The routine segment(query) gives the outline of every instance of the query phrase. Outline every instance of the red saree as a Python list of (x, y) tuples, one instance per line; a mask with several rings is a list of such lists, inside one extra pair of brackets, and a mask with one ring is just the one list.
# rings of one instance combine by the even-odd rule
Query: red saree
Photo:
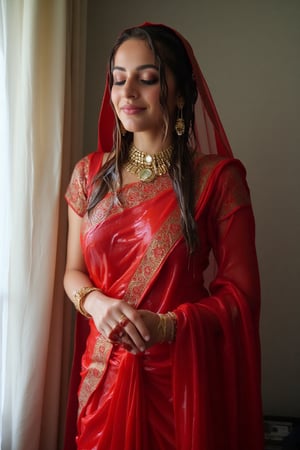
[[(76, 166), (66, 197), (69, 204), (83, 218), (82, 247), (90, 279), (107, 295), (126, 300), (138, 308), (164, 313), (173, 310), (178, 318), (176, 341), (172, 344), (159, 344), (136, 356), (106, 342), (94, 327), (92, 320), (78, 319), (90, 325), (77, 328), (82, 343), (76, 349), (71, 386), (68, 421), (65, 449), (75, 448), (75, 436), (76, 392), (78, 392), (77, 448), (88, 450), (263, 450), (262, 416), (260, 389), (259, 309), (260, 289), (255, 246), (254, 221), (244, 167), (238, 160), (216, 156), (204, 156), (198, 163), (196, 216), (200, 239), (199, 249), (189, 257), (181, 232), (179, 211), (171, 183), (167, 176), (159, 177), (150, 185), (139, 182), (125, 186), (122, 190), (123, 207), (118, 206), (110, 207), (110, 193), (101, 201), (88, 220), (85, 213), (88, 191), (88, 181), (101, 162), (102, 154), (96, 152), (81, 160)], [(211, 249), (217, 262), (215, 275), (209, 285), (204, 282)], [(83, 350), (80, 385), (78, 377), (80, 358)]]

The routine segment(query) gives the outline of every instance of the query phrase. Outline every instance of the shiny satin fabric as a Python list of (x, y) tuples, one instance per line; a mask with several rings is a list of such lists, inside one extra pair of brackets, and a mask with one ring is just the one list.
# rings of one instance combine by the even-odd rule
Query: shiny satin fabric
[[(90, 320), (89, 328), (77, 327), (81, 339), (88, 335), (86, 347), (82, 360), (80, 388), (75, 374), (71, 384), (70, 409), (75, 405), (74, 396), (78, 388), (79, 410), (77, 429), (77, 444), (79, 449), (136, 450), (257, 450), (263, 450), (262, 415), (260, 393), (260, 353), (258, 332), (260, 289), (255, 247), (254, 221), (244, 168), (238, 160), (207, 155), (199, 161), (196, 217), (199, 229), (200, 245), (196, 253), (189, 257), (180, 229), (179, 211), (168, 177), (158, 177), (150, 188), (140, 182), (125, 186), (122, 191), (125, 208), (119, 206), (109, 207), (109, 194), (101, 201), (89, 219), (84, 214), (84, 203), (76, 198), (79, 184), (87, 194), (88, 188), (86, 173), (95, 171), (101, 159), (98, 152), (83, 159), (75, 169), (66, 197), (71, 206), (83, 217), (82, 246), (91, 280), (108, 295), (123, 298), (137, 307), (163, 313), (172, 310), (178, 317), (177, 335), (174, 344), (157, 345), (135, 357), (122, 349), (105, 342)], [(204, 273), (207, 269), (211, 248), (217, 260), (217, 271), (209, 285), (205, 284)], [(68, 422), (65, 449), (74, 449), (74, 410), (73, 419)], [(79, 359), (76, 351), (73, 373), (79, 373)]]

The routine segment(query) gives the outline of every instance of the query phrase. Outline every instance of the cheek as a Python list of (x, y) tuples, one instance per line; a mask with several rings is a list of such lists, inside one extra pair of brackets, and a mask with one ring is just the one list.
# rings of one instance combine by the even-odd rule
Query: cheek
[(150, 90), (150, 89), (145, 92), (145, 94), (144, 94), (148, 102), (156, 107), (160, 107), (160, 87), (157, 85), (156, 87)]
[(111, 91), (110, 100), (111, 98), (111, 103), (113, 107), (113, 108), (117, 114), (118, 116), (118, 99), (119, 97), (117, 93), (113, 88)]

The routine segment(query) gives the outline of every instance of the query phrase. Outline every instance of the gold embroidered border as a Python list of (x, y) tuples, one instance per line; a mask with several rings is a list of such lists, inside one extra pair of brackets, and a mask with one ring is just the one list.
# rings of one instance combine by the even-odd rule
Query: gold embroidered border
[(180, 215), (179, 210), (177, 207), (171, 214), (156, 234), (129, 284), (126, 292), (124, 298), (128, 303), (136, 306), (141, 298), (143, 293), (146, 289), (150, 281), (166, 257), (172, 247), (182, 234), (180, 222)]
[[(170, 215), (155, 236), (130, 282), (124, 297), (124, 300), (136, 307), (140, 301), (150, 282), (176, 242), (182, 235), (182, 231), (180, 221), (180, 212), (178, 206)], [(222, 158), (216, 157), (204, 157), (199, 162), (196, 176), (198, 179), (196, 195), (197, 203), (200, 198), (202, 193), (213, 170)]]
[(80, 414), (83, 408), (87, 403), (90, 396), (95, 390), (97, 386), (101, 380), (104, 374), (107, 364), (108, 359), (112, 349), (113, 345), (109, 342), (100, 334), (96, 339), (95, 345), (93, 350), (93, 354), (91, 358), (91, 363), (88, 368), (87, 373), (83, 380), (78, 393), (78, 398), (79, 404), (78, 415)]
[(125, 209), (129, 208), (133, 208), (143, 202), (150, 200), (164, 190), (172, 188), (171, 180), (166, 176), (157, 177), (152, 183), (147, 183), (139, 182), (126, 185), (121, 189), (120, 196), (122, 204), (113, 205), (112, 202), (113, 199), (110, 193), (103, 198), (90, 214), (89, 219), (89, 225), (95, 225), (101, 223), (108, 218), (120, 213)]

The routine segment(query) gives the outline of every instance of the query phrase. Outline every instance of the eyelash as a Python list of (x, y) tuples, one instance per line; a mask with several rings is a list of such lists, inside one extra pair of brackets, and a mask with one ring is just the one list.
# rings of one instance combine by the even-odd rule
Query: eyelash
[(156, 79), (146, 80), (142, 80), (140, 81), (144, 84), (151, 85), (157, 84), (159, 80), (155, 78)]
[[(155, 78), (156, 79), (146, 80), (141, 79), (140, 82), (143, 84), (148, 85), (152, 85), (156, 84), (159, 80)], [(121, 80), (123, 81), (115, 81), (112, 83), (116, 86), (121, 86), (125, 84), (126, 80)]]

